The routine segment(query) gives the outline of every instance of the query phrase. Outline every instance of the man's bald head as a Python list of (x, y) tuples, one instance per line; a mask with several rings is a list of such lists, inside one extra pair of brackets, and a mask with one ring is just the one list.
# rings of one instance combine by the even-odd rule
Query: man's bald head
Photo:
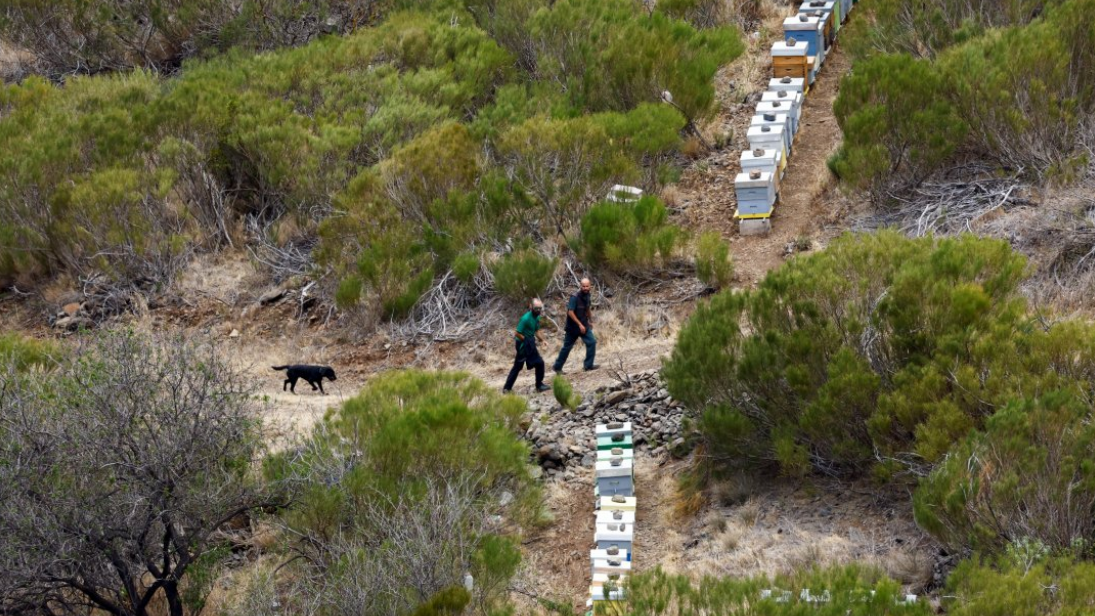
[(587, 278), (583, 278), (580, 282), (580, 289), (585, 292), (589, 292), (591, 289), (591, 281)]
[(543, 302), (538, 298), (533, 298), (530, 305), (531, 308), (543, 308)]

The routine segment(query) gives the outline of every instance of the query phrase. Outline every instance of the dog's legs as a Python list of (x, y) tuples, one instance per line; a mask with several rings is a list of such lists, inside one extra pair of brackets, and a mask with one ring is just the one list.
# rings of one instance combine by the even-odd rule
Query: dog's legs
[(286, 379), (284, 380), (283, 385), (283, 392), (287, 389), (290, 383), (291, 379)]
[(319, 392), (320, 390), (321, 394), (326, 395), (326, 393), (323, 389), (322, 384), (322, 380), (321, 378), (318, 382), (319, 388)]
[(295, 385), (297, 381), (297, 377), (294, 377), (288, 380), (290, 380), (290, 392), (295, 394)]

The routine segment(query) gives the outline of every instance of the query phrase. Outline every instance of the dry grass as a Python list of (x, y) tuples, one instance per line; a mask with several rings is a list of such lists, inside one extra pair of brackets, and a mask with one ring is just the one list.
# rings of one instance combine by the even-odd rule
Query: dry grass
[(680, 150), (683, 155), (691, 160), (695, 160), (703, 156), (707, 150), (703, 143), (697, 136), (693, 135), (685, 139), (681, 146)]
[(704, 526), (707, 532), (714, 534), (719, 534), (726, 530), (728, 523), (727, 519), (720, 511), (710, 511), (704, 519)]
[(745, 474), (739, 474), (726, 480), (720, 481), (711, 488), (713, 501), (721, 506), (732, 507), (745, 503), (757, 490), (757, 481), (753, 476)]
[(682, 194), (680, 189), (675, 185), (668, 185), (662, 188), (660, 195), (662, 200), (668, 208), (675, 209), (679, 207), (682, 199)]
[(739, 507), (736, 513), (739, 521), (744, 527), (751, 527), (755, 526), (760, 516), (760, 503), (754, 499), (750, 499)]
[(722, 548), (728, 552), (732, 552), (740, 548), (746, 535), (746, 531), (736, 524), (734, 525), (728, 525), (721, 534), (718, 539), (718, 543)]
[(934, 571), (931, 559), (921, 551), (900, 549), (891, 551), (876, 558), (876, 564), (892, 578), (902, 584), (911, 586), (915, 588), (922, 588), (932, 581)]
[(15, 47), (0, 39), (0, 82), (13, 82), (24, 78), (34, 70), (35, 58), (33, 54), (26, 50)]

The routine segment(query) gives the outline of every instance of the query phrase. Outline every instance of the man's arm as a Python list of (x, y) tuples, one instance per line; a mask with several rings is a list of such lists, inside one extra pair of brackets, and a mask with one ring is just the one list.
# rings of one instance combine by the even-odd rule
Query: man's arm
[(573, 310), (568, 310), (568, 316), (578, 327), (580, 332), (583, 334), (586, 332), (586, 327), (581, 322), (578, 318)]

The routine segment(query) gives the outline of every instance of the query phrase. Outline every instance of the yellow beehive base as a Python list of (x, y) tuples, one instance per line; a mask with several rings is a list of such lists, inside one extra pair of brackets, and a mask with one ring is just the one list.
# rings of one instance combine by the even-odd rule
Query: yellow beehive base
[(744, 215), (737, 213), (735, 213), (734, 217), (742, 220), (761, 219), (770, 218), (774, 210), (773, 206), (773, 210), (768, 213), (764, 214), (748, 214)]

